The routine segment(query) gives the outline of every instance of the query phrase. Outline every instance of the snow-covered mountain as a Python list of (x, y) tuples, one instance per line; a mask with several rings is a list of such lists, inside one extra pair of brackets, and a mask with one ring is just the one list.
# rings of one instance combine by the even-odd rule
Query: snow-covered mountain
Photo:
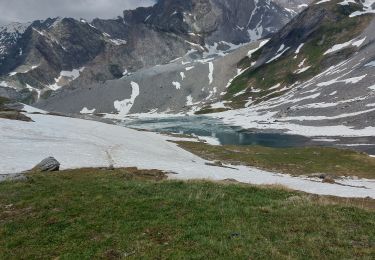
[(12, 47), (15, 43), (16, 44), (19, 39), (28, 27), (29, 27), (30, 23), (23, 24), (21, 23), (12, 23), (8, 25), (0, 27), (0, 43), (1, 41), (0, 50), (0, 59), (3, 59), (8, 53), (7, 54), (8, 49)]
[(30, 103), (46, 99), (67, 88), (76, 89), (94, 86), (121, 78), (128, 73), (133, 73), (139, 70), (170, 62), (170, 61), (183, 56), (191, 50), (195, 50), (201, 57), (203, 52), (210, 53), (224, 51), (232, 48), (237, 45), (253, 41), (277, 31), (289, 21), (297, 11), (304, 8), (297, 0), (292, 6), (279, 1), (237, 0), (160, 0), (155, 6), (127, 11), (122, 16), (112, 20), (96, 19), (92, 22), (67, 18), (55, 18), (24, 25), (17, 24), (0, 29), (0, 95), (18, 99)]

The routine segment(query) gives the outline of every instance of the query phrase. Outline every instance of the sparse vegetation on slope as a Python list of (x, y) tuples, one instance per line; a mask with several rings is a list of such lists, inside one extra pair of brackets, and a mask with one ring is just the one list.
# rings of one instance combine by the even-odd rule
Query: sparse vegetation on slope
[[(359, 9), (360, 5), (351, 3), (348, 5), (338, 5), (339, 0), (336, 0), (318, 5), (313, 5), (307, 10), (301, 14), (271, 39), (271, 41), (262, 48), (256, 52), (249, 58), (247, 57), (240, 62), (239, 66), (247, 70), (232, 82), (224, 99), (232, 101), (231, 107), (236, 108), (242, 107), (251, 99), (255, 104), (281, 95), (290, 89), (287, 88), (298, 82), (300, 83), (309, 79), (318, 74), (330, 66), (338, 63), (346, 59), (358, 49), (355, 47), (347, 48), (330, 55), (323, 55), (327, 50), (336, 44), (340, 44), (351, 40), (357, 37), (368, 25), (373, 18), (373, 15), (365, 15), (354, 17), (349, 17), (350, 14)], [(284, 49), (289, 48), (282, 56), (272, 62), (266, 63), (277, 55), (277, 50), (281, 47), (284, 43)], [(250, 66), (255, 62), (259, 62), (254, 66)], [(300, 69), (310, 67), (305, 70), (299, 71)], [(296, 51), (300, 46), (298, 55)]]
[(19, 111), (15, 109), (9, 108), (5, 105), (10, 102), (10, 100), (4, 97), (0, 97), (0, 118), (12, 120), (16, 120), (25, 121), (29, 122), (32, 121), (31, 119), (23, 114)]
[(1, 97), (0, 95), (0, 107), (2, 110), (4, 106), (8, 101), (9, 103), (9, 99), (8, 99), (4, 97)]
[(224, 163), (235, 164), (240, 164), (293, 175), (306, 175), (318, 173), (323, 173), (335, 176), (355, 176), (373, 179), (375, 178), (375, 158), (372, 158), (365, 154), (354, 151), (323, 147), (284, 148), (270, 148), (258, 146), (214, 146), (203, 143), (191, 142), (178, 142), (179, 146), (199, 156), (209, 160), (218, 160)]
[(374, 254), (375, 222), (373, 207), (373, 200), (346, 200), (308, 195), (281, 189), (256, 187), (238, 184), (199, 182), (163, 181), (163, 175), (158, 171), (138, 171), (134, 169), (122, 169), (111, 171), (96, 169), (81, 169), (52, 174), (31, 174), (26, 181), (0, 183), (0, 259), (57, 259), (91, 259), (95, 258), (114, 259), (122, 259), (128, 257), (132, 259), (271, 259), (357, 259), (371, 259)]

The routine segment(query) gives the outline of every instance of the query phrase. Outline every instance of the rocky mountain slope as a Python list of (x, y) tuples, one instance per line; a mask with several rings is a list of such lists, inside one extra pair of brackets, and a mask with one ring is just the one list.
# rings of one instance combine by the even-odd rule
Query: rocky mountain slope
[(238, 109), (217, 115), (224, 118), (228, 123), (240, 125), (249, 128), (276, 129), (284, 129), (296, 134), (317, 135), (354, 135), (369, 136), (375, 133), (375, 6), (375, 1), (353, 1), (332, 0), (315, 2), (275, 35), (271, 39), (264, 47), (242, 60), (239, 64), (243, 71), (231, 84), (222, 99), (227, 109)]
[(300, 0), (286, 1), (230, 0), (160, 0), (155, 6), (128, 11), (124, 11), (123, 16), (110, 20), (96, 19), (90, 23), (86, 21), (67, 18), (59, 18), (36, 21), (30, 24), (6, 26), (0, 29), (0, 95), (31, 103), (49, 98), (67, 89), (89, 88), (121, 78), (125, 75), (160, 64), (166, 64), (172, 60), (184, 56), (189, 50), (195, 50), (198, 57), (202, 59), (202, 53), (209, 54), (215, 52), (226, 51), (237, 45), (256, 40), (278, 30), (290, 20), (298, 11), (304, 8)]
[(143, 69), (130, 73), (119, 79), (93, 84), (85, 88), (69, 88), (57, 93), (53, 96), (37, 103), (38, 107), (51, 111), (69, 113), (80, 113), (112, 114), (107, 116), (121, 118), (130, 113), (146, 113), (150, 112), (167, 113), (193, 112), (219, 98), (221, 93), (225, 91), (228, 81), (238, 73), (237, 64), (249, 51), (257, 47), (260, 43), (257, 42), (240, 47), (231, 53), (213, 51), (214, 54), (205, 53), (201, 58), (199, 51), (192, 51), (182, 57), (165, 64)]

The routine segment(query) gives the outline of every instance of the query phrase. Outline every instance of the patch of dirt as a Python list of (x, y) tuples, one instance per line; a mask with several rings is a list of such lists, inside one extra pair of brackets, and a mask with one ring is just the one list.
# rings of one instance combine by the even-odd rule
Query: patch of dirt
[(153, 169), (155, 170), (138, 170), (140, 169), (133, 167), (135, 168), (127, 168), (123, 169), (125, 172), (124, 177), (127, 179), (133, 179), (148, 180), (152, 180), (159, 181), (167, 179), (167, 176), (165, 172), (159, 170)]
[(120, 251), (112, 249), (108, 250), (103, 254), (103, 256), (106, 260), (107, 259), (122, 259), (123, 255)]

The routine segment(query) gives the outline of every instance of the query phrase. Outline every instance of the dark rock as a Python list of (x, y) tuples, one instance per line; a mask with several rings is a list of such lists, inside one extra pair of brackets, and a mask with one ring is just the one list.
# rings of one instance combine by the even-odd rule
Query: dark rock
[(307, 176), (310, 178), (315, 178), (324, 179), (326, 176), (326, 174), (320, 173), (314, 173)]
[(16, 120), (28, 122), (33, 122), (33, 120), (25, 115), (17, 111), (1, 111), (0, 109), (0, 118), (2, 118), (12, 120)]
[(60, 163), (53, 157), (48, 157), (42, 161), (32, 169), (34, 170), (32, 171), (47, 172), (59, 171), (60, 167)]
[(234, 238), (238, 238), (242, 235), (241, 234), (237, 232), (232, 232), (234, 233), (231, 233), (229, 237), (232, 239)]
[(324, 183), (335, 184), (335, 179), (334, 181), (333, 177), (329, 176), (325, 176), (325, 177), (322, 182)]

